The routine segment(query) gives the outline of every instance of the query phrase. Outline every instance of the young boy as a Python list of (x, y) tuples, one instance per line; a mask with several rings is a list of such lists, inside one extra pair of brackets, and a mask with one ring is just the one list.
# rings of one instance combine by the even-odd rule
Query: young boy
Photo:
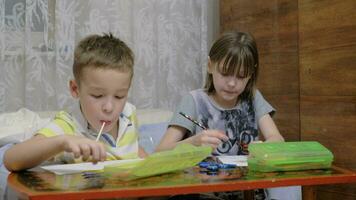
[[(4, 155), (4, 164), (9, 171), (16, 171), (34, 167), (46, 161), (54, 162), (71, 163), (81, 160), (94, 162), (117, 159), (122, 159), (144, 157), (146, 154), (142, 148), (138, 146), (138, 139), (135, 107), (127, 102), (127, 98), (133, 74), (134, 56), (131, 50), (124, 42), (110, 34), (106, 34), (102, 36), (96, 35), (89, 36), (82, 40), (75, 49), (73, 69), (74, 79), (69, 82), (71, 96), (79, 100), (76, 106), (71, 112), (61, 111), (57, 113), (53, 121), (45, 127), (41, 129), (30, 139), (22, 143), (17, 144), (9, 148)], [(97, 142), (96, 140), (98, 133), (103, 125), (102, 134)]]

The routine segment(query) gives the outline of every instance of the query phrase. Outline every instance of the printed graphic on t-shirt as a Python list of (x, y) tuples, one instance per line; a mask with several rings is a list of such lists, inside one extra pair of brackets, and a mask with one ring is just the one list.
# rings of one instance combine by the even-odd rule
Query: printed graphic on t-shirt
[[(245, 101), (240, 103), (239, 105), (232, 109), (227, 110), (219, 108), (212, 103), (208, 98), (208, 96), (198, 92), (196, 93), (192, 93), (195, 100), (198, 116), (198, 120), (206, 127), (210, 129), (215, 129), (224, 131), (229, 138), (229, 140), (220, 145), (216, 150), (215, 154), (220, 155), (222, 154), (227, 155), (244, 155), (248, 154), (246, 146), (252, 141), (256, 139), (258, 135), (257, 126), (255, 118), (255, 113), (253, 108), (252, 101)], [(195, 132), (199, 132), (202, 130), (198, 130)], [(196, 129), (200, 129), (197, 126)]]

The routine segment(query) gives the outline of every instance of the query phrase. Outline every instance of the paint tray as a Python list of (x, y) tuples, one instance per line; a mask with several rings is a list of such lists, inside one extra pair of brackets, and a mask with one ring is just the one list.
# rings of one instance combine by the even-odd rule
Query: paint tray
[(248, 148), (250, 154), (248, 158), (248, 164), (249, 170), (256, 171), (266, 172), (277, 171), (291, 171), (300, 170), (317, 169), (321, 169), (330, 168), (333, 160), (333, 155), (331, 151), (318, 142), (314, 141), (303, 141), (301, 142), (286, 142), (264, 143), (254, 143), (250, 144)]

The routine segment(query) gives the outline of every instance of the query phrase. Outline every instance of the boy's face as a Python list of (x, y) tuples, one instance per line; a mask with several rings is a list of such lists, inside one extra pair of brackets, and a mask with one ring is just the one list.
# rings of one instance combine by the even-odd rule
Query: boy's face
[(70, 81), (70, 88), (72, 96), (79, 99), (81, 107), (82, 113), (93, 129), (99, 131), (103, 122), (105, 122), (104, 132), (109, 132), (116, 135), (117, 133), (117, 123), (119, 115), (122, 111), (127, 100), (127, 97), (131, 81), (131, 72), (121, 72), (117, 70), (109, 69), (97, 69), (90, 67), (88, 67), (83, 70), (79, 86), (75, 80)]
[(213, 95), (214, 100), (221, 106), (225, 108), (231, 108), (235, 106), (237, 102), (239, 95), (244, 91), (247, 84), (250, 78), (250, 76), (245, 78), (239, 78), (235, 76), (237, 75), (225, 75), (220, 72), (223, 66), (223, 62), (220, 62), (220, 66), (217, 66), (217, 63), (212, 63), (209, 59), (208, 66), (208, 71), (211, 75), (212, 73), (214, 88), (215, 88), (215, 92)]

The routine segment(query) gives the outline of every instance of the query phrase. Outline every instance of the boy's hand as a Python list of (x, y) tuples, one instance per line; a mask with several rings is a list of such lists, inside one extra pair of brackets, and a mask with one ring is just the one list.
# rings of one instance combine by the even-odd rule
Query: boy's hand
[(228, 138), (222, 131), (216, 130), (205, 130), (200, 133), (195, 135), (196, 136), (192, 136), (192, 140), (193, 144), (197, 146), (206, 145), (213, 147), (215, 150), (223, 141), (227, 141), (228, 139)]
[(106, 152), (105, 148), (103, 144), (94, 140), (92, 140), (88, 138), (80, 136), (70, 136), (64, 135), (63, 138), (63, 149), (64, 151), (73, 153), (75, 158), (79, 158), (81, 156), (83, 161), (84, 161), (88, 160), (91, 156), (91, 160), (93, 163), (97, 163), (99, 161), (105, 161), (106, 157)]

